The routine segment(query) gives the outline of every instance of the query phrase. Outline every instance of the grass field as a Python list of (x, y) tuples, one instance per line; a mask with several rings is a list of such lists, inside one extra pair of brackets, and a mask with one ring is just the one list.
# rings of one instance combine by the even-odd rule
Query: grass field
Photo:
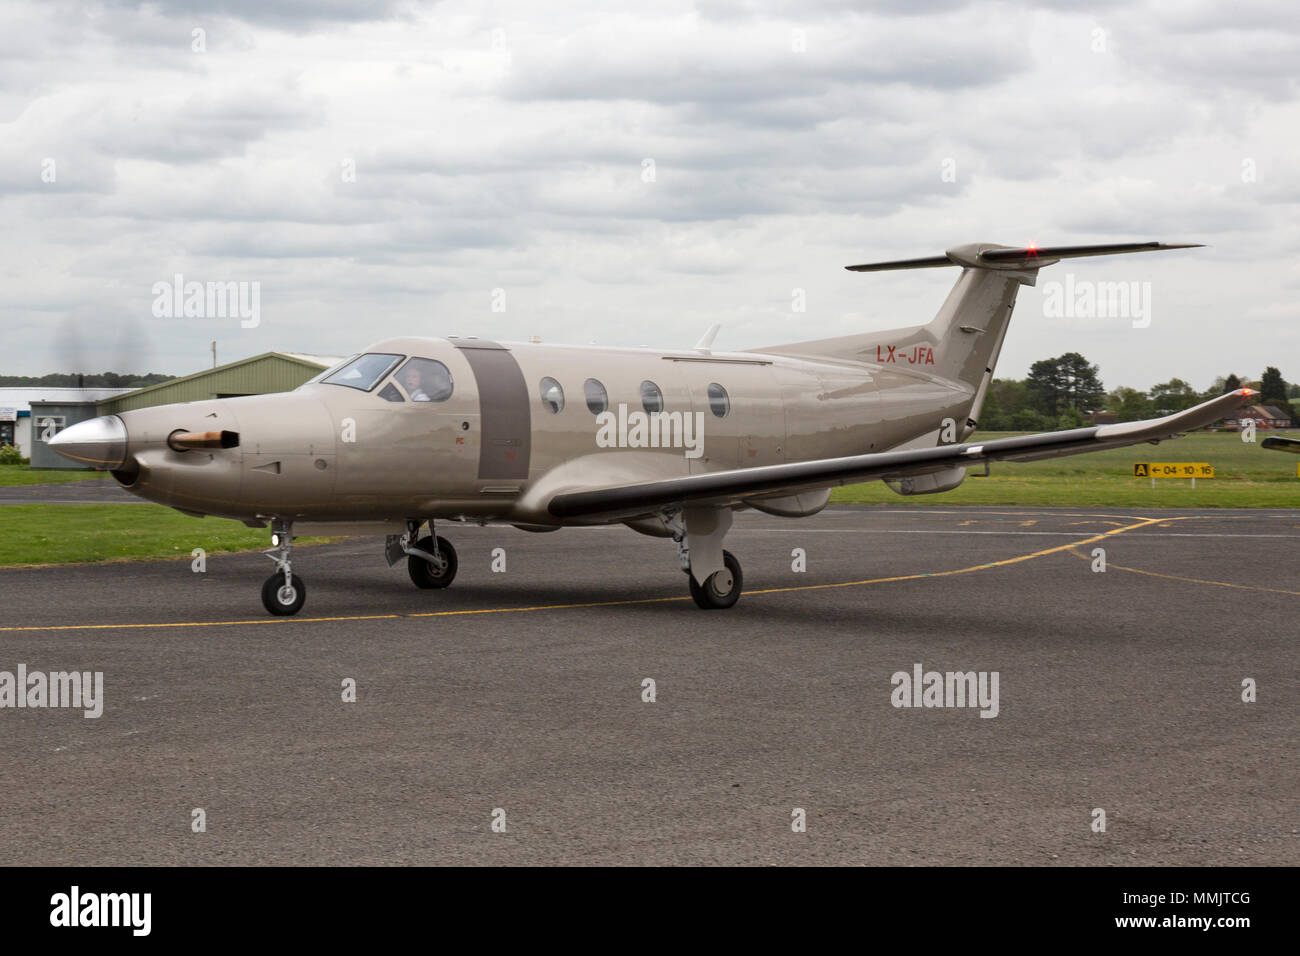
[[(990, 478), (969, 478), (954, 491), (931, 495), (899, 496), (879, 482), (843, 487), (832, 492), (832, 503), (945, 505), (1106, 506), (1133, 508), (1293, 508), (1300, 507), (1300, 456), (1263, 450), (1258, 443), (1243, 443), (1238, 434), (1201, 432), (1155, 446), (1145, 445), (1037, 462), (992, 464)], [(1149, 480), (1131, 476), (1134, 462), (1205, 462), (1215, 466), (1216, 478), (1197, 481), (1194, 490), (1186, 480), (1158, 479), (1154, 491)], [(973, 439), (991, 440), (1020, 433), (978, 432)], [(1259, 432), (1257, 438), (1272, 434), (1300, 437), (1295, 432)]]
[(0, 487), (9, 486), (67, 482), (85, 480), (103, 480), (107, 478), (107, 473), (85, 470), (33, 469), (25, 465), (0, 465)]
[[(202, 548), (209, 555), (222, 552), (261, 550), (271, 547), (269, 529), (251, 529), (236, 521), (218, 518), (191, 518), (165, 506), (150, 504), (41, 504), (0, 506), (0, 566), (73, 563), (175, 557), (189, 558), (194, 548)], [(324, 538), (301, 538), (295, 543), (306, 544), (328, 540)]]
[[(949, 506), (964, 505), (1155, 508), (1300, 508), (1300, 456), (1266, 451), (1257, 444), (1243, 443), (1237, 435), (1200, 433), (1176, 441), (1040, 462), (993, 464), (990, 478), (969, 478), (955, 491), (934, 495), (898, 496), (880, 482), (835, 489), (833, 503)], [(97, 505), (40, 503), (0, 506), (0, 566), (88, 562), (189, 556), (194, 547), (211, 553), (266, 549), (270, 533), (221, 518), (196, 519), (159, 505), (130, 503)], [(1149, 480), (1132, 477), (1132, 463), (1141, 461), (1208, 462), (1216, 467), (1216, 479), (1198, 481), (1195, 490), (1184, 480), (1159, 479), (1153, 491)], [(30, 470), (20, 466), (0, 466), (0, 485), (91, 479), (97, 473)], [(977, 433), (976, 438), (988, 440), (1011, 433)]]

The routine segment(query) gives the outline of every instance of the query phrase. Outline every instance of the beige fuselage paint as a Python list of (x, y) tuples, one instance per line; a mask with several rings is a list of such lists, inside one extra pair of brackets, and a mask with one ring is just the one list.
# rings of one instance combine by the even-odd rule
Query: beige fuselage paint
[[(472, 364), (464, 340), (400, 337), (376, 343), (367, 350), (438, 360), (452, 373), (452, 396), (441, 402), (388, 402), (378, 394), (396, 378), (392, 372), (368, 392), (316, 381), (289, 393), (212, 400), (122, 412), (137, 473), (120, 476), (133, 493), (186, 511), (249, 520), (358, 521), (430, 518), (554, 525), (545, 505), (555, 493), (706, 472), (885, 451), (938, 429), (946, 417), (963, 423), (975, 399), (975, 383), (939, 376), (924, 364), (905, 364), (760, 352), (731, 353), (505, 343), (487, 371)], [(583, 392), (587, 378), (603, 385), (611, 412), (643, 413), (642, 382), (654, 383), (663, 397), (663, 412), (702, 424), (698, 455), (691, 456), (678, 427), (657, 447), (630, 447), (631, 431), (608, 448), (598, 443), (599, 424)], [(484, 452), (484, 407), (478, 376), (500, 374), (506, 361), (517, 364), (527, 395), (492, 406), (494, 447)], [(238, 448), (174, 451), (166, 438), (176, 431), (238, 431)], [(555, 413), (542, 396), (541, 379), (556, 379), (563, 389), (564, 407)], [(718, 418), (708, 395), (711, 383), (726, 389), (726, 415)], [(512, 475), (509, 464), (526, 452), (526, 466)], [(516, 445), (508, 430), (515, 424), (526, 441)]]

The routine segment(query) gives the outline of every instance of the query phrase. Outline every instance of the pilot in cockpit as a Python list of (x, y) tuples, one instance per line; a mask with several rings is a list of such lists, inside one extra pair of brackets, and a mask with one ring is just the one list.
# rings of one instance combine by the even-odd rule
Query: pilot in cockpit
[(423, 377), (420, 370), (414, 363), (409, 363), (403, 372), (402, 381), (412, 402), (428, 402), (432, 400), (423, 387)]

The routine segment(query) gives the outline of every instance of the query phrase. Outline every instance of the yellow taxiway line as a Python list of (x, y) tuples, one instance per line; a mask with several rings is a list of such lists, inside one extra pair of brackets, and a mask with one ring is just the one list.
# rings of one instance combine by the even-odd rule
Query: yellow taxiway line
[[(1194, 578), (1128, 567), (1108, 562), (1107, 568), (1179, 582), (1222, 587), (1236, 589), (1267, 592), (1287, 595), (1300, 596), (1300, 591), (1296, 591), (1255, 585), (1243, 585), (1226, 582)], [(1076, 556), (1088, 561), (1092, 560), (1090, 556), (1072, 550)]]
[[(144, 623), (46, 625), (38, 626), (0, 626), (0, 632), (29, 632), (87, 630), (212, 627), (271, 624), (295, 624), (434, 617), (516, 613), (675, 602), (690, 600), (689, 596), (667, 597), (477, 609), (467, 609), (417, 613), (319, 617), (273, 617), (240, 620)], [(1133, 530), (1170, 521), (1190, 520), (1191, 516), (1147, 518), (1079, 540), (1014, 557), (947, 571), (925, 572), (844, 582), (803, 585), (747, 591), (746, 596), (861, 586), (954, 576), (1016, 564), (1081, 547)]]
[(1162, 518), (1144, 518), (1132, 524), (1107, 531), (1085, 539), (1033, 552), (1025, 555), (948, 571), (918, 573), (906, 575), (839, 583), (794, 586), (743, 592), (748, 595), (780, 593), (794, 591), (847, 587), (959, 575), (981, 570), (1015, 564), (1094, 543), (1131, 530), (1170, 520), (1186, 520), (1182, 518)]

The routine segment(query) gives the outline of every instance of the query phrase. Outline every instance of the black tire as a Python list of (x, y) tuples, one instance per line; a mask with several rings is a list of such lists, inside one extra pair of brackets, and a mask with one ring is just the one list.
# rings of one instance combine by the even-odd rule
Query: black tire
[(262, 587), (262, 600), (267, 612), (277, 616), (291, 616), (299, 612), (305, 603), (306, 592), (304, 583), (298, 575), (292, 573), (289, 591), (284, 590), (285, 578), (283, 573), (278, 571), (265, 581)]
[(425, 536), (417, 541), (414, 547), (427, 553), (440, 555), (445, 560), (445, 567), (440, 569), (435, 564), (416, 556), (408, 556), (408, 572), (413, 584), (422, 589), (438, 589), (448, 587), (456, 576), (458, 565), (457, 555), (453, 546), (443, 537), (436, 537), (436, 552), (433, 537)]
[(724, 572), (716, 572), (707, 579), (704, 585), (697, 584), (693, 575), (688, 575), (691, 596), (699, 608), (707, 610), (730, 608), (736, 604), (742, 592), (743, 586), (743, 576), (739, 561), (729, 552), (724, 550), (723, 555), (724, 564), (732, 579), (732, 587), (725, 595), (718, 591), (715, 585), (716, 578)]

